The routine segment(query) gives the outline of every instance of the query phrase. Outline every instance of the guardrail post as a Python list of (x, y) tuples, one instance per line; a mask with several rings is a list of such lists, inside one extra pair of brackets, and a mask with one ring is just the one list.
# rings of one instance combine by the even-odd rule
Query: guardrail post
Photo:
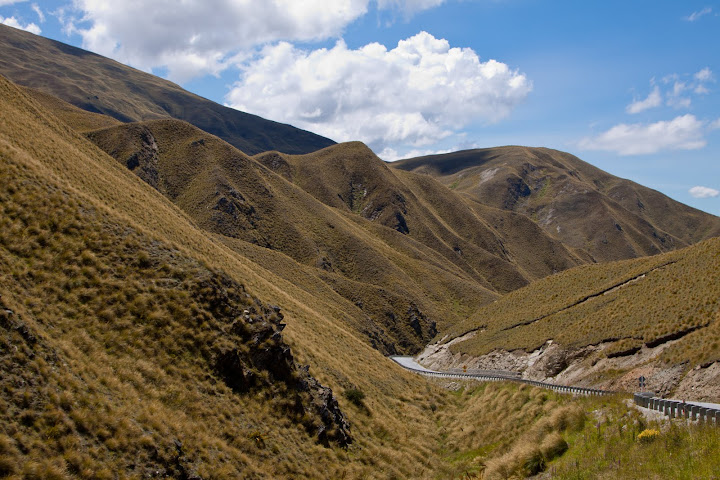
[(691, 405), (690, 407), (691, 417), (691, 421), (692, 419), (694, 421), (698, 419), (699, 407), (695, 405)]
[(700, 423), (706, 423), (706, 414), (708, 410), (707, 408), (703, 407), (699, 407), (699, 417), (698, 419)]

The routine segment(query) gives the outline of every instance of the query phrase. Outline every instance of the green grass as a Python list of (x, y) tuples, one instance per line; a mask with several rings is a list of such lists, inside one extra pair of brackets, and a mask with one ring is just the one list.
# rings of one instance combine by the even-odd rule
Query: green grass
[[(716, 426), (688, 425), (681, 422), (669, 424), (666, 420), (661, 423), (647, 422), (635, 411), (618, 402), (608, 402), (586, 401), (587, 408), (593, 408), (594, 417), (583, 430), (568, 437), (569, 449), (560, 459), (549, 464), (548, 469), (555, 478), (571, 480), (612, 478), (635, 479), (685, 479), (714, 478), (720, 470), (720, 458), (717, 454), (720, 448), (720, 431)], [(638, 435), (649, 428), (660, 430), (660, 436), (651, 442), (638, 441)]]

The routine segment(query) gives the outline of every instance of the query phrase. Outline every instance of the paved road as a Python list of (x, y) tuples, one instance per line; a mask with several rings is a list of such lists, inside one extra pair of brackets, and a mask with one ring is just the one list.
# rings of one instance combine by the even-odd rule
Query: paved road
[(422, 375), (444, 378), (475, 379), (483, 381), (510, 381), (528, 384), (539, 387), (551, 389), (560, 393), (564, 393), (576, 395), (604, 395), (614, 393), (614, 392), (607, 391), (589, 388), (560, 385), (524, 379), (515, 375), (494, 372), (482, 373), (465, 373), (443, 372), (428, 369), (418, 364), (412, 357), (404, 356), (391, 356), (390, 358), (403, 367)]
[(416, 370), (435, 373), (442, 373), (436, 371), (430, 370), (422, 366), (415, 361), (414, 358), (405, 356), (391, 356), (390, 358), (404, 367)]

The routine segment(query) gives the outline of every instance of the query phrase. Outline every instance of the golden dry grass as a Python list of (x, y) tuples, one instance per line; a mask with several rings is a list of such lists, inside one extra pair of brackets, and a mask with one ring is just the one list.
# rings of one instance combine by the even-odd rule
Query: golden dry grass
[(472, 329), (483, 328), (473, 339), (453, 345), (453, 351), (481, 355), (495, 349), (523, 349), (528, 352), (538, 348), (549, 340), (568, 346), (580, 347), (615, 341), (604, 354), (609, 355), (630, 351), (643, 345), (654, 346), (669, 340), (680, 339), (663, 353), (662, 359), (670, 364), (704, 365), (720, 360), (720, 303), (720, 239), (715, 238), (681, 250), (647, 258), (598, 265), (578, 267), (541, 280), (523, 289), (516, 291), (481, 309), (470, 320), (454, 327), (454, 335), (459, 335)]
[[(458, 401), (450, 394), (401, 369), (367, 345), (343, 318), (347, 300), (326, 293), (325, 284), (301, 288), (271, 272), (201, 229), (166, 198), (52, 116), (12, 84), (0, 78), (0, 193), (2, 210), (0, 236), (0, 370), (0, 472), (10, 478), (141, 478), (148, 475), (198, 474), (204, 478), (432, 478), (453, 476), (457, 465), (446, 457), (441, 432), (473, 399)], [(284, 333), (297, 361), (310, 366), (310, 373), (333, 389), (352, 426), (354, 442), (348, 449), (322, 447), (287, 410), (284, 390), (266, 386), (242, 395), (227, 387), (208, 362), (208, 350), (224, 340), (219, 320), (230, 313), (202, 300), (214, 292), (230, 300), (244, 291), (283, 308), (288, 326)], [(360, 405), (341, 394), (346, 391), (361, 391), (365, 396)], [(291, 259), (276, 252), (264, 261), (290, 265)], [(207, 279), (222, 278), (221, 286), (207, 289)], [(246, 243), (245, 250), (261, 257), (260, 248)]]
[(651, 255), (683, 247), (720, 234), (720, 218), (679, 203), (656, 191), (611, 175), (567, 153), (545, 148), (508, 146), (463, 151), (404, 160), (391, 164), (396, 168), (430, 175), (466, 198), (481, 205), (520, 213), (536, 222), (542, 229), (586, 260), (601, 262)]

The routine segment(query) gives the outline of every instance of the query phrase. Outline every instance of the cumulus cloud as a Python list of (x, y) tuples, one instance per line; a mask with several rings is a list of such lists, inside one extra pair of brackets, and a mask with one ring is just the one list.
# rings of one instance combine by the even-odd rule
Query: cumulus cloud
[(710, 7), (706, 7), (702, 9), (694, 12), (685, 18), (686, 22), (687, 21), (693, 22), (696, 21), (702, 17), (711, 13), (712, 12), (712, 8)]
[(166, 68), (171, 79), (182, 82), (199, 75), (217, 74), (232, 64), (235, 56), (239, 53), (251, 51), (258, 46), (281, 41), (316, 41), (339, 37), (346, 26), (365, 14), (371, 3), (382, 9), (395, 9), (407, 15), (442, 4), (442, 0), (233, 0), (215, 0), (209, 4), (204, 0), (127, 0), (112, 2), (105, 0), (74, 0), (74, 6), (80, 18), (68, 18), (64, 30), (81, 35), (84, 48), (145, 70), (162, 67)]
[(663, 150), (690, 150), (702, 148), (707, 144), (704, 135), (707, 126), (706, 122), (697, 119), (694, 115), (686, 114), (675, 118), (670, 121), (661, 121), (650, 124), (620, 124), (615, 126), (598, 136), (585, 138), (578, 143), (579, 147), (586, 150), (601, 150), (614, 152), (620, 155), (636, 155), (656, 153)]
[(643, 100), (637, 100), (633, 102), (626, 107), (626, 111), (631, 114), (636, 114), (651, 108), (657, 107), (662, 105), (662, 98), (659, 87), (656, 85), (648, 96), (648, 97)]
[(695, 186), (689, 189), (689, 194), (695, 198), (712, 198), (720, 196), (720, 191), (709, 187), (701, 186)]
[(436, 142), (473, 121), (495, 122), (506, 116), (525, 98), (532, 88), (531, 82), (524, 76), (503, 63), (493, 60), (482, 62), (472, 49), (451, 48), (448, 42), (423, 32), (401, 41), (391, 51), (376, 42), (351, 51), (341, 40), (332, 48), (309, 51), (299, 49), (287, 43), (265, 47), (259, 57), (245, 65), (240, 80), (225, 98), (231, 106), (275, 120), (291, 123), (338, 140), (363, 140), (377, 152), (389, 145), (401, 143), (419, 146)]
[(34, 34), (39, 35), (41, 31), (40, 27), (34, 23), (30, 23), (23, 25), (13, 16), (9, 17), (4, 17), (0, 16), (0, 24), (7, 25), (16, 28), (27, 31)]
[(308, 0), (301, 2), (294, 0), (248, 0), (240, 2), (229, 0), (215, 0), (210, 7), (205, 0), (188, 0), (181, 2), (173, 0), (125, 0), (121, 2), (108, 2), (104, 0), (76, 0), (75, 5), (82, 13), (82, 19), (75, 21), (74, 30), (82, 36), (84, 47), (91, 50), (147, 70), (156, 67), (167, 67), (169, 77), (179, 81), (184, 81), (195, 75), (216, 74), (227, 66), (226, 60), (240, 50), (279, 40), (308, 41), (324, 39), (339, 35), (345, 26), (367, 12), (368, 0)]
[(386, 147), (379, 153), (376, 155), (381, 159), (385, 161), (390, 162), (408, 158), (413, 158), (422, 156), (444, 154), (460, 150), (456, 147), (445, 149), (413, 149), (400, 153), (395, 149), (390, 147)]

